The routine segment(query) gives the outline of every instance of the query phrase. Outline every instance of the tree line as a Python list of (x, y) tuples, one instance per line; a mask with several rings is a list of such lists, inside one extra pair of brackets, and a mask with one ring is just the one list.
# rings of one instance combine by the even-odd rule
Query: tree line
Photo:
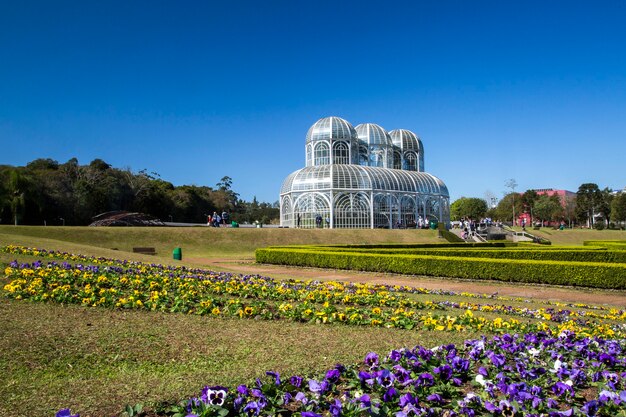
[(565, 223), (568, 227), (581, 226), (599, 229), (607, 227), (612, 228), (623, 228), (626, 221), (626, 192), (615, 192), (608, 188), (600, 189), (598, 185), (593, 183), (586, 183), (580, 185), (575, 195), (567, 195), (562, 198), (557, 195), (538, 194), (535, 190), (528, 190), (523, 193), (512, 192), (505, 195), (495, 207), (489, 207), (487, 201), (483, 199), (462, 197), (451, 204), (451, 220), (458, 220), (465, 218), (478, 219), (486, 217), (508, 223), (512, 223), (513, 217), (518, 218), (521, 213), (529, 213), (534, 222)]
[(266, 224), (279, 218), (278, 203), (258, 202), (255, 196), (251, 202), (243, 201), (232, 188), (232, 179), (226, 175), (213, 187), (189, 185), (176, 186), (160, 178), (157, 173), (144, 170), (134, 172), (129, 168), (117, 169), (100, 159), (95, 159), (86, 165), (80, 165), (75, 157), (64, 163), (60, 163), (52, 159), (37, 159), (23, 166), (0, 165), (0, 223), (34, 225), (88, 225), (97, 214), (118, 210), (145, 213), (164, 221), (199, 223), (206, 222), (208, 213), (228, 211), (231, 219), (240, 223), (259, 221)]

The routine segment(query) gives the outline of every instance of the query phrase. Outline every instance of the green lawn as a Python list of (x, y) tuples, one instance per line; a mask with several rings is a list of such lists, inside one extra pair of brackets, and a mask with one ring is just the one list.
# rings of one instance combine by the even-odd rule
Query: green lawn
[[(108, 227), (14, 226), (1, 225), (0, 230), (0, 244), (4, 245), (12, 243), (32, 246), (39, 245), (50, 249), (91, 250), (88, 254), (107, 256), (113, 256), (110, 250), (115, 247), (118, 251), (131, 252), (133, 247), (155, 247), (158, 257), (172, 260), (172, 250), (177, 247), (181, 247), (183, 251), (183, 260), (186, 255), (197, 257), (233, 257), (253, 259), (255, 249), (266, 246), (300, 244), (336, 244), (395, 243), (441, 243), (436, 231), (426, 230), (389, 230), (307, 229), (253, 228), (167, 227), (130, 227), (126, 228)], [(117, 254), (121, 257), (126, 255)]]
[(461, 341), (476, 334), (420, 332), (366, 327), (328, 326), (265, 321), (220, 319), (210, 317), (135, 311), (118, 311), (0, 299), (0, 400), (0, 416), (53, 416), (58, 409), (68, 407), (80, 412), (81, 416), (109, 416), (120, 412), (125, 404), (175, 402), (196, 394), (204, 385), (235, 385), (250, 382), (268, 370), (276, 370), (284, 374), (328, 369), (338, 362), (351, 363), (362, 360), (368, 351), (387, 352), (394, 348), (422, 344), (430, 346)]
[[(526, 231), (537, 236), (545, 238), (551, 241), (553, 245), (582, 245), (585, 240), (626, 240), (626, 231), (620, 230), (603, 230), (577, 229), (571, 229), (557, 230), (545, 227), (535, 231), (532, 227), (527, 227)], [(521, 231), (521, 227), (516, 227), (515, 230)]]

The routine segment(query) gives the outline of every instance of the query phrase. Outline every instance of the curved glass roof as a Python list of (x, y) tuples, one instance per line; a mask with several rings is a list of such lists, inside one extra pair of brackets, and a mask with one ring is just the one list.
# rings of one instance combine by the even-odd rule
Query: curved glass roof
[(355, 127), (357, 133), (358, 139), (370, 145), (377, 145), (392, 146), (391, 138), (384, 128), (376, 124), (370, 123), (364, 123), (366, 124), (361, 124)]
[(418, 152), (423, 152), (423, 146), (419, 137), (414, 133), (408, 130), (404, 129), (397, 129), (389, 132), (391, 138), (394, 145), (399, 147), (403, 151), (408, 151), (410, 150)]
[(356, 141), (357, 137), (356, 131), (350, 123), (342, 118), (332, 116), (320, 119), (309, 128), (306, 138), (306, 143), (314, 142), (322, 140), (344, 140), (349, 142)]
[(428, 173), (357, 165), (323, 165), (303, 168), (290, 174), (283, 183), (281, 189), (281, 194), (292, 192), (337, 189), (382, 192), (392, 191), (417, 193), (449, 197), (448, 189), (440, 179)]

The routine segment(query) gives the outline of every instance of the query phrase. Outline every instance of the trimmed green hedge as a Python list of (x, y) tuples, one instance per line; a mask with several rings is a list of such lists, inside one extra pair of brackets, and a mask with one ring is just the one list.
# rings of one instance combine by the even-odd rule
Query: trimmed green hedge
[(609, 289), (626, 289), (626, 264), (531, 260), (494, 259), (444, 256), (394, 254), (316, 251), (311, 249), (263, 248), (256, 251), (256, 262), (263, 263), (380, 272), (387, 272), (412, 275), (422, 275), (477, 279), (489, 279), (510, 282), (576, 286)]
[(475, 258), (510, 259), (525, 260), (542, 260), (559, 261), (582, 262), (626, 263), (626, 251), (607, 251), (605, 248), (589, 249), (587, 247), (573, 250), (569, 249), (552, 250), (528, 249), (490, 249), (486, 248), (466, 249), (456, 249), (444, 248), (439, 250), (435, 249), (369, 249), (349, 248), (327, 247), (303, 247), (301, 246), (296, 249), (312, 250), (323, 252), (345, 252), (371, 254), (393, 254), (454, 257)]
[(383, 249), (409, 249), (432, 248), (473, 248), (477, 247), (488, 248), (498, 248), (513, 247), (517, 246), (517, 243), (509, 242), (472, 242), (470, 243), (460, 242), (458, 243), (433, 243), (411, 244), (376, 244), (332, 245), (295, 245), (298, 247), (313, 247), (336, 248), (342, 248)]
[(620, 240), (590, 240), (588, 241), (584, 241), (583, 244), (585, 246), (598, 246), (607, 248), (611, 249), (615, 249), (626, 250), (626, 241)]

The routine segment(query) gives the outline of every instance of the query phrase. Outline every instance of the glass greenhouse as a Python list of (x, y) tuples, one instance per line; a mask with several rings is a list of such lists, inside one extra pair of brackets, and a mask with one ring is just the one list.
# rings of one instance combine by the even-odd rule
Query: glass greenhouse
[(388, 132), (378, 125), (369, 123), (359, 125), (355, 128), (347, 121), (338, 117), (326, 117), (317, 121), (308, 131), (305, 144), (306, 167), (292, 173), (284, 180), (280, 193), (280, 210), (281, 226), (307, 228), (323, 227), (338, 228), (394, 228), (415, 227), (419, 224), (434, 220), (449, 225), (449, 195), (446, 185), (438, 178), (424, 171), (424, 151), (421, 139), (411, 131), (399, 129)]

